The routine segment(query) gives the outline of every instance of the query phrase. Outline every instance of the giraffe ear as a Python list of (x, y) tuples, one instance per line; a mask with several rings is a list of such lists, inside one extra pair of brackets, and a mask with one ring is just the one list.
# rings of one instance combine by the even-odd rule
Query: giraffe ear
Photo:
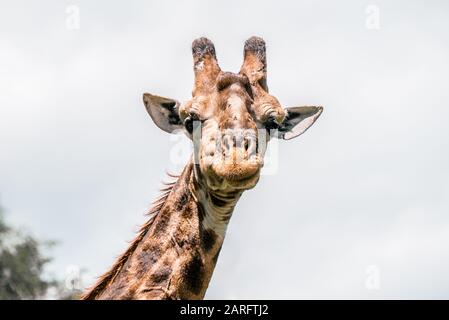
[(323, 111), (323, 107), (319, 106), (304, 106), (302, 107), (294, 107), (286, 108), (286, 117), (283, 122), (278, 129), (277, 137), (285, 140), (289, 140), (294, 138), (302, 134), (310, 127), (311, 127), (321, 114)]
[(171, 134), (173, 131), (183, 129), (183, 125), (181, 120), (179, 116), (179, 107), (180, 103), (175, 100), (154, 95), (147, 93), (143, 94), (143, 100), (147, 111), (156, 125), (161, 129)]

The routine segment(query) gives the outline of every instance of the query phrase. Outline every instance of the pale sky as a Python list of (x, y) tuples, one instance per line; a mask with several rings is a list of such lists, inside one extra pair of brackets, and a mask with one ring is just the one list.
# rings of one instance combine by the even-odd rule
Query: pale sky
[[(324, 105), (324, 113), (314, 126), (300, 138), (279, 143), (277, 171), (263, 176), (255, 189), (246, 192), (236, 207), (207, 296), (211, 299), (252, 298), (293, 299), (308, 298), (449, 298), (449, 43), (449, 3), (445, 1), (220, 1), (133, 1), (125, 4), (108, 1), (1, 1), (0, 8), (0, 200), (9, 222), (27, 229), (42, 239), (59, 239), (49, 271), (62, 278), (72, 265), (87, 269), (83, 284), (88, 285), (109, 267), (133, 237), (137, 227), (145, 221), (143, 214), (157, 195), (166, 171), (179, 172), (183, 164), (171, 162), (174, 145), (180, 143), (154, 126), (142, 103), (143, 91), (182, 100), (188, 99), (193, 85), (191, 41), (205, 35), (215, 43), (219, 62), (223, 70), (237, 71), (241, 65), (244, 40), (255, 34), (267, 40), (269, 89), (285, 106)], [(79, 29), (73, 15), (79, 10)]]

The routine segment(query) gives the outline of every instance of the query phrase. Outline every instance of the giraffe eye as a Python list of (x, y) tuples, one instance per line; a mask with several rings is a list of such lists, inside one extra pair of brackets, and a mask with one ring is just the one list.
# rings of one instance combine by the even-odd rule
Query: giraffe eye
[(265, 128), (268, 130), (274, 130), (279, 129), (280, 125), (279, 125), (274, 117), (269, 117), (264, 123)]
[(187, 117), (186, 117), (184, 121), (184, 125), (187, 131), (191, 134), (193, 133), (193, 126), (195, 121), (199, 121), (199, 118), (197, 114), (192, 113)]

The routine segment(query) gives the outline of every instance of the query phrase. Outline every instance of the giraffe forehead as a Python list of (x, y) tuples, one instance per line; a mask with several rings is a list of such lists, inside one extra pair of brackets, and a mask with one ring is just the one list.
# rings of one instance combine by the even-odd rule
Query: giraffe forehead
[(204, 96), (201, 100), (193, 100), (191, 104), (184, 113), (195, 113), (199, 115), (202, 120), (206, 120), (208, 121), (214, 119), (219, 122), (238, 117), (242, 117), (243, 114), (248, 114), (248, 105), (250, 108), (250, 101), (240, 94), (234, 92), (227, 94), (218, 96), (216, 95), (205, 98)]
[[(252, 89), (248, 79), (245, 75), (237, 74), (230, 72), (221, 72), (215, 80), (212, 91), (210, 91), (206, 94), (201, 94), (193, 97), (191, 101), (186, 103), (187, 107), (184, 109), (189, 109), (194, 112), (196, 112), (205, 118), (217, 116), (229, 107), (240, 108), (250, 104), (253, 99)], [(240, 112), (246, 110), (240, 110), (234, 109), (230, 112)]]
[(214, 101), (213, 106), (214, 111), (215, 115), (219, 116), (222, 120), (226, 120), (247, 115), (252, 107), (252, 100), (243, 87), (240, 83), (235, 83), (230, 85), (227, 89), (222, 92), (218, 93), (218, 98)]
[(230, 72), (221, 72), (223, 73), (219, 74), (216, 80), (216, 90), (221, 91), (228, 87), (232, 85), (237, 85), (237, 84), (241, 86), (251, 94), (252, 94), (252, 92), (248, 78), (245, 75), (241, 74), (237, 74)]

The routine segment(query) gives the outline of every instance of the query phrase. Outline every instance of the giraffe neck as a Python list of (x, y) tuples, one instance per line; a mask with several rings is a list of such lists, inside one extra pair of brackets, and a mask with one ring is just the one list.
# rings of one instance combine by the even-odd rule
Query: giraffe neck
[(224, 240), (226, 229), (233, 210), (242, 192), (227, 194), (207, 191), (195, 171), (192, 161), (186, 167), (163, 201), (155, 214), (154, 218), (143, 227), (139, 235), (127, 251), (90, 291), (84, 295), (83, 299), (203, 299), (217, 261), (220, 250)]
[(215, 191), (207, 188), (198, 169), (197, 171), (194, 165), (192, 184), (191, 183), (192, 193), (196, 199), (197, 203), (199, 203), (203, 209), (204, 213), (202, 221), (202, 227), (206, 230), (213, 230), (220, 238), (224, 239), (227, 228), (234, 209), (243, 191), (239, 190)]

